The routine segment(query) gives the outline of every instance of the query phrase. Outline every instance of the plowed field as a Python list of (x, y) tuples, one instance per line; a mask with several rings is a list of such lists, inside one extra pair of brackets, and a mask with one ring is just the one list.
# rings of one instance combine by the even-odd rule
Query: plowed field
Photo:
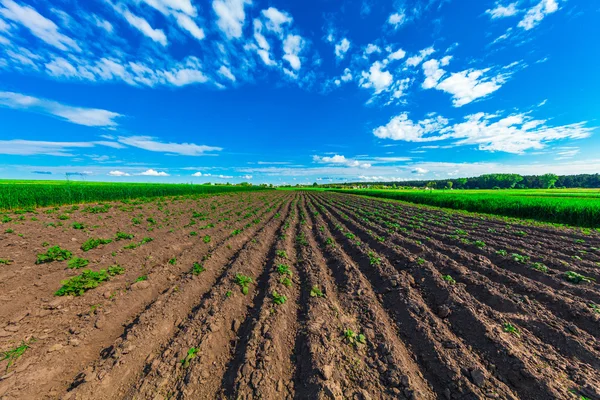
[[(0, 232), (0, 357), (0, 399), (255, 399), (486, 399), (600, 399), (600, 286), (600, 234), (528, 225), (334, 193), (271, 191), (220, 195), (197, 200), (176, 199), (107, 204), (111, 207), (42, 209), (35, 214), (11, 214)], [(107, 279), (77, 296), (56, 296), (62, 282), (87, 270), (108, 270)], [(86, 267), (69, 269), (67, 260), (35, 264), (37, 255), (45, 253), (55, 245), (89, 261)], [(112, 240), (87, 251), (81, 249), (90, 238)]]

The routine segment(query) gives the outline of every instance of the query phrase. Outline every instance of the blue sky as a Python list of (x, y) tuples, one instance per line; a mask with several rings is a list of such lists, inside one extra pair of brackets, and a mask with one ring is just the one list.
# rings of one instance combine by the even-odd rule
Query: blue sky
[(64, 179), (66, 173), (77, 179), (108, 181), (297, 183), (388, 180), (439, 179), (495, 172), (538, 173), (595, 173), (599, 171), (600, 51), (600, 6), (594, 1), (572, 0), (398, 0), (394, 1), (272, 0), (89, 0), (0, 0), (0, 178)]

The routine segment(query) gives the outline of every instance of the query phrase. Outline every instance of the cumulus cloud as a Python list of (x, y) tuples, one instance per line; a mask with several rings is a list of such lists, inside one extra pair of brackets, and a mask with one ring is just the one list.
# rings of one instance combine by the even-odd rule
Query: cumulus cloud
[(486, 10), (486, 12), (492, 19), (496, 19), (510, 17), (516, 15), (519, 11), (517, 8), (518, 2), (514, 2), (509, 4), (505, 6), (497, 2), (495, 8)]
[(411, 172), (414, 174), (422, 175), (427, 173), (429, 170), (419, 167), (415, 167)]
[(376, 95), (387, 89), (392, 85), (393, 81), (393, 75), (388, 71), (384, 71), (383, 68), (385, 68), (384, 64), (379, 61), (375, 61), (370, 67), (369, 71), (363, 71), (361, 75), (360, 86), (364, 88), (370, 88), (374, 89)]
[(120, 177), (126, 176), (130, 176), (130, 174), (129, 173), (117, 170), (113, 170), (108, 173), (109, 176)]
[(390, 15), (387, 20), (387, 23), (391, 25), (395, 28), (399, 27), (405, 22), (406, 18), (404, 12), (397, 12)]
[(190, 176), (197, 177), (201, 177), (203, 176), (202, 172), (198, 171), (199, 172), (196, 172)]
[(163, 171), (157, 171), (153, 169), (149, 169), (145, 171), (137, 174), (136, 175), (146, 176), (163, 177), (169, 176), (171, 175)]
[(504, 117), (497, 114), (478, 113), (467, 116), (464, 121), (452, 124), (445, 118), (433, 115), (426, 119), (414, 122), (409, 118), (407, 113), (402, 113), (389, 121), (386, 125), (376, 128), (373, 132), (376, 137), (411, 142), (423, 142), (447, 140), (452, 140), (452, 146), (472, 145), (483, 151), (498, 151), (517, 154), (521, 154), (528, 150), (539, 150), (556, 141), (570, 139), (581, 139), (589, 137), (595, 128), (587, 127), (587, 121), (566, 125), (552, 126), (548, 124), (546, 120), (537, 120), (527, 114), (514, 114)]
[(287, 61), (293, 69), (297, 71), (301, 68), (301, 61), (299, 55), (303, 48), (304, 44), (304, 40), (298, 35), (288, 34), (284, 41), (283, 46), (284, 53), (283, 59)]
[(25, 5), (21, 6), (12, 0), (0, 0), (0, 4), (4, 7), (0, 9), (0, 15), (7, 19), (17, 23), (28, 29), (32, 34), (48, 44), (60, 50), (66, 51), (71, 50), (79, 52), (81, 50), (76, 41), (61, 33), (57, 25), (49, 19), (43, 16), (32, 7)]
[(525, 15), (523, 19), (519, 22), (518, 26), (526, 30), (531, 30), (536, 26), (548, 15), (557, 11), (558, 7), (556, 0), (541, 0), (538, 4), (528, 10)]
[(192, 143), (167, 143), (159, 141), (155, 138), (148, 136), (133, 136), (129, 137), (119, 137), (118, 142), (125, 145), (143, 149), (149, 151), (188, 156), (201, 156), (208, 152), (222, 151), (222, 148), (213, 146), (199, 145)]
[(349, 167), (368, 168), (372, 167), (370, 163), (362, 162), (353, 159), (349, 159), (342, 155), (336, 155), (330, 156), (321, 156), (313, 155), (313, 161), (319, 163)]
[(5, 107), (15, 109), (26, 110), (55, 116), (73, 123), (86, 126), (111, 128), (118, 126), (116, 119), (123, 116), (121, 114), (101, 109), (77, 107), (67, 105), (54, 101), (12, 92), (0, 92), (0, 107)]
[(219, 74), (224, 77), (234, 82), (236, 81), (236, 77), (234, 76), (229, 68), (225, 66), (221, 66), (218, 71)]
[(413, 67), (415, 67), (419, 65), (422, 61), (435, 52), (435, 49), (432, 47), (427, 47), (429, 48), (422, 49), (418, 54), (408, 58), (406, 61), (406, 65)]
[(245, 19), (245, 13), (244, 8), (246, 4), (252, 4), (251, 0), (214, 0), (212, 4), (213, 9), (218, 18), (217, 25), (224, 34), (229, 38), (240, 38), (242, 35), (242, 30)]
[(273, 7), (269, 7), (269, 8), (261, 12), (266, 20), (266, 26), (267, 30), (274, 32), (281, 38), (284, 32), (284, 25), (288, 25), (293, 22), (293, 18), (287, 13), (279, 10)]
[(338, 59), (343, 59), (345, 55), (348, 51), (350, 47), (350, 42), (347, 38), (343, 38), (339, 43), (335, 45), (335, 54)]
[(388, 56), (388, 60), (393, 61), (402, 59), (406, 56), (406, 52), (402, 49), (401, 48), (393, 52)]
[(115, 8), (125, 19), (129, 24), (140, 32), (144, 35), (149, 38), (155, 42), (159, 43), (163, 46), (167, 46), (168, 42), (167, 38), (165, 34), (161, 29), (157, 29), (153, 28), (147, 20), (131, 13), (127, 8)]

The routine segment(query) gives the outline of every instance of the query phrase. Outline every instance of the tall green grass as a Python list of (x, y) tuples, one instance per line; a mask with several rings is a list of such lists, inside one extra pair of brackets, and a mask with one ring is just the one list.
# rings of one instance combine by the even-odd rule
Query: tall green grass
[(415, 203), (468, 211), (535, 220), (584, 227), (600, 228), (600, 199), (592, 197), (582, 197), (575, 195), (575, 197), (533, 196), (531, 191), (521, 196), (514, 191), (479, 192), (475, 190), (458, 192), (442, 191), (425, 192), (421, 191), (404, 191), (360, 189), (356, 190), (333, 190), (337, 192), (355, 194), (381, 198), (400, 200)]
[(114, 183), (93, 182), (79, 183), (40, 182), (30, 183), (11, 183), (7, 181), (0, 181), (0, 209), (6, 210), (68, 204), (74, 204), (92, 202), (133, 199), (147, 197), (152, 197), (218, 193), (263, 190), (265, 189), (257, 186), (209, 185), (171, 184)]

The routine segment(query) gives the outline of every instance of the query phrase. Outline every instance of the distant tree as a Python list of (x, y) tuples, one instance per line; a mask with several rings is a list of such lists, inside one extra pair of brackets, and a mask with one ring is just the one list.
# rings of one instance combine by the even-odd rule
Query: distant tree
[(467, 184), (468, 180), (467, 178), (459, 178), (455, 180), (457, 184), (460, 188), (465, 188)]
[(448, 189), (452, 189), (453, 185), (453, 182), (452, 181), (448, 181), (446, 184), (446, 188)]
[(435, 181), (431, 181), (426, 184), (427, 189), (428, 188), (433, 189), (437, 186), (437, 184)]
[(314, 187), (318, 187), (318, 183), (316, 182), (315, 182), (311, 185)]
[(540, 175), (540, 180), (543, 188), (546, 189), (554, 187), (557, 180), (558, 180), (558, 176), (554, 174), (550, 173), (548, 173), (541, 176)]

